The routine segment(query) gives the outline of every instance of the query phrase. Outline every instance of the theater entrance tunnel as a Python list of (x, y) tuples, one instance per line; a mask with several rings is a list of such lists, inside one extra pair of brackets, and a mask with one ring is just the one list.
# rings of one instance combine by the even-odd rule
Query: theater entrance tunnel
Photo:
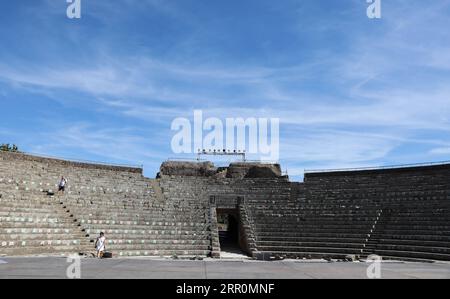
[(247, 255), (245, 248), (245, 246), (242, 241), (243, 238), (242, 229), (239, 219), (239, 214), (237, 209), (217, 209), (217, 217), (220, 247), (221, 253), (243, 254)]

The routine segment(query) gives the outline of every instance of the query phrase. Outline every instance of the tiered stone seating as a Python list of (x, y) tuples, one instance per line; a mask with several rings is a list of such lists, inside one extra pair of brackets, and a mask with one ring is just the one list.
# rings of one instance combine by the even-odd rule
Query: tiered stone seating
[(375, 253), (379, 255), (391, 258), (431, 259), (444, 260), (450, 260), (450, 209), (449, 200), (428, 200), (425, 202), (409, 201), (405, 200), (398, 204), (386, 204), (382, 214), (373, 232), (368, 240), (365, 250), (367, 254)]
[(348, 255), (363, 256), (377, 254), (389, 259), (426, 259), (449, 260), (450, 216), (449, 212), (450, 196), (450, 166), (440, 166), (385, 170), (306, 174), (305, 183), (287, 183), (282, 179), (248, 179), (208, 182), (208, 191), (215, 194), (225, 194), (244, 197), (246, 213), (252, 232), (255, 237), (255, 247), (252, 251), (254, 256), (281, 256), (299, 258), (344, 258)]
[(183, 230), (179, 232), (185, 238), (189, 235), (193, 236), (195, 241), (191, 245), (197, 250), (203, 251), (202, 255), (211, 254), (211, 240), (210, 219), (208, 201), (205, 192), (207, 188), (206, 182), (200, 178), (192, 180), (183, 177), (171, 176), (163, 176), (158, 181), (165, 201), (172, 203), (169, 208), (173, 211), (172, 215), (168, 218), (180, 219), (184, 223), (180, 223)]
[[(250, 217), (256, 239), (256, 256), (275, 255), (294, 258), (299, 257), (311, 258), (328, 256), (333, 257), (342, 257), (348, 254), (361, 251), (365, 238), (372, 225), (378, 208), (374, 206), (367, 210), (348, 202), (338, 204), (323, 202), (305, 205), (305, 198), (301, 201), (292, 195), (304, 197), (304, 185), (294, 186), (286, 180), (274, 179), (276, 180), (251, 180), (254, 185), (246, 195), (245, 203)], [(240, 184), (249, 183), (247, 179)]]
[(376, 217), (363, 243), (361, 255), (377, 254), (388, 259), (411, 259), (450, 260), (450, 196), (449, 187), (450, 167), (446, 165), (381, 170), (306, 174), (305, 179), (306, 191), (305, 198), (308, 205), (327, 202), (334, 202), (340, 204), (350, 201), (364, 207), (363, 203), (374, 206), (377, 212)]
[(69, 195), (65, 200), (66, 207), (73, 213), (93, 242), (95, 237), (102, 231), (106, 234), (108, 241), (107, 249), (111, 250), (121, 256), (139, 255), (148, 256), (158, 256), (187, 255), (191, 256), (208, 254), (209, 242), (205, 235), (204, 230), (206, 218), (199, 218), (194, 218), (190, 211), (183, 214), (173, 202), (168, 203), (159, 201), (152, 196), (134, 194), (133, 196), (124, 197), (118, 194), (110, 195), (103, 194), (102, 196), (96, 195), (85, 196), (81, 199), (76, 195)]
[(8, 178), (0, 177), (0, 255), (25, 255), (58, 254), (62, 255), (77, 254), (83, 254), (88, 248), (88, 242), (84, 237), (82, 231), (54, 198), (50, 198), (45, 195), (39, 190), (35, 188), (36, 182), (19, 181)]
[[(12, 180), (32, 182), (29, 187), (17, 189), (17, 194), (21, 196), (26, 192), (34, 192), (41, 200), (30, 206), (30, 213), (34, 215), (40, 212), (50, 215), (54, 212), (42, 203), (50, 200), (53, 205), (57, 205), (68, 224), (77, 228), (74, 245), (83, 244), (85, 251), (94, 252), (93, 242), (101, 231), (105, 232), (107, 239), (107, 249), (117, 256), (128, 256), (132, 255), (145, 256), (205, 256), (209, 254), (209, 234), (205, 233), (208, 219), (205, 210), (197, 209), (181, 200), (174, 199), (159, 198), (153, 189), (159, 182), (142, 177), (142, 169), (95, 165), (54, 160), (9, 153), (0, 153), (1, 160), (0, 171), (9, 174)], [(64, 195), (57, 195), (53, 198), (45, 196), (43, 191), (55, 192), (61, 174), (70, 180)], [(5, 231), (4, 241), (13, 237), (21, 239), (27, 237), (20, 234), (12, 236), (12, 231)], [(0, 220), (6, 223), (8, 230), (13, 224), (12, 218), (2, 218), (0, 209)], [(9, 200), (12, 208), (17, 209), (20, 204), (16, 197)], [(53, 228), (67, 229), (59, 219), (57, 224), (50, 224)], [(20, 252), (13, 249), (8, 251), (2, 250), (1, 254), (15, 255)], [(42, 227), (41, 224), (26, 224), (30, 229)], [(49, 235), (49, 241), (60, 242)], [(7, 201), (4, 196), (0, 200), (2, 204)], [(52, 247), (45, 253), (53, 253)], [(7, 190), (0, 185), (0, 191)]]
[(219, 178), (201, 179), (183, 178), (184, 181), (204, 188), (198, 187), (202, 190), (204, 198), (212, 196), (219, 198), (219, 202), (216, 202), (217, 208), (233, 208), (233, 206), (220, 201), (222, 199), (227, 198), (231, 200), (239, 198), (243, 199), (238, 208), (241, 223), (245, 226), (246, 236), (252, 236), (253, 240), (247, 240), (247, 245), (252, 248), (241, 248), (247, 251), (251, 251), (252, 255), (256, 256), (261, 253), (285, 253), (292, 249), (288, 246), (295, 247), (291, 240), (282, 234), (289, 234), (292, 230), (296, 232), (298, 203), (296, 200), (291, 200), (291, 183), (285, 178), (250, 178), (229, 179)]
[[(143, 177), (141, 168), (110, 166), (71, 162), (13, 153), (0, 152), (0, 255), (51, 254), (64, 254), (95, 251), (93, 242), (102, 230), (107, 236), (107, 249), (117, 256), (218, 256), (217, 209), (234, 209), (242, 229), (239, 233), (247, 238), (244, 249), (256, 257), (281, 256), (299, 258), (343, 258), (347, 255), (366, 256), (375, 253), (386, 258), (421, 260), (450, 260), (450, 165), (444, 165), (378, 170), (305, 173), (305, 183), (293, 183), (281, 175), (280, 167), (276, 165), (268, 167), (242, 163), (228, 169), (217, 169), (210, 163), (191, 165), (187, 162), (163, 164), (159, 179), (153, 180)], [(69, 179), (65, 195), (54, 195), (61, 174)]]

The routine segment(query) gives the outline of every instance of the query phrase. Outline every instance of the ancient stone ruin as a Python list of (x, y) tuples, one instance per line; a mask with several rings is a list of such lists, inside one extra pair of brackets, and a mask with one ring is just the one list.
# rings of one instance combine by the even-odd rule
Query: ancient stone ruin
[[(94, 250), (93, 241), (102, 230), (107, 236), (107, 250), (117, 256), (220, 257), (222, 251), (234, 247), (257, 259), (300, 258), (333, 258), (366, 257), (374, 253), (386, 259), (421, 260), (450, 260), (450, 164), (369, 170), (320, 172), (305, 173), (304, 182), (292, 182), (281, 173), (280, 165), (267, 165), (255, 163), (234, 163), (227, 167), (215, 167), (212, 163), (164, 162), (156, 179), (145, 178), (141, 168), (123, 167), (73, 162), (0, 151), (0, 255), (10, 256), (48, 254), (91, 254)], [(55, 192), (61, 174), (68, 178), (68, 187), (63, 195)]]

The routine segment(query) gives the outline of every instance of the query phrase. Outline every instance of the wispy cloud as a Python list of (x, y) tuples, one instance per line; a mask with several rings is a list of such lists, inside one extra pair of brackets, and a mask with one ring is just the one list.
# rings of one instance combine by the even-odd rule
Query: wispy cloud
[(442, 147), (438, 148), (435, 148), (430, 151), (430, 154), (437, 155), (449, 155), (450, 153), (450, 147)]
[[(191, 117), (193, 109), (203, 109), (206, 117), (279, 117), (282, 124), (281, 160), (298, 176), (301, 168), (362, 166), (440, 158), (448, 154), (450, 121), (450, 32), (445, 30), (450, 24), (446, 11), (450, 8), (450, 1), (441, 0), (430, 3), (403, 1), (383, 2), (383, 19), (376, 23), (365, 18), (365, 2), (355, 1), (344, 4), (331, 4), (327, 1), (288, 1), (283, 7), (275, 3), (263, 3), (256, 9), (265, 16), (249, 15), (233, 10), (216, 20), (210, 16), (231, 6), (218, 8), (209, 3), (200, 8), (195, 3), (153, 0), (139, 1), (123, 0), (113, 4), (106, 1), (97, 1), (87, 4), (84, 20), (79, 23), (60, 23), (61, 5), (47, 1), (49, 15), (37, 17), (36, 29), (12, 22), (18, 34), (32, 35), (26, 56), (0, 49), (0, 93), (20, 106), (24, 93), (37, 98), (56, 101), (68, 111), (69, 119), (57, 121), (45, 135), (45, 141), (37, 141), (33, 149), (42, 152), (77, 154), (118, 161), (148, 161), (153, 165), (170, 155), (170, 121), (176, 117)], [(5, 31), (0, 31), (0, 37), (12, 41), (17, 40)], [(45, 53), (35, 39), (37, 34), (49, 52)], [(105, 116), (109, 121), (97, 122), (95, 118)], [(51, 35), (41, 33), (42, 28), (49, 28)], [(246, 27), (239, 27), (235, 22), (243, 22)]]
[(143, 132), (137, 128), (106, 128), (98, 129), (95, 124), (81, 123), (64, 125), (50, 134), (46, 133), (39, 134), (41, 138), (46, 141), (30, 147), (29, 151), (36, 153), (47, 155), (63, 155), (70, 158), (82, 159), (87, 156), (94, 157), (99, 161), (122, 163), (133, 165), (145, 164), (153, 169), (158, 166), (153, 163), (155, 161), (161, 161), (167, 158), (165, 154), (157, 149), (159, 143), (158, 138), (156, 133)]

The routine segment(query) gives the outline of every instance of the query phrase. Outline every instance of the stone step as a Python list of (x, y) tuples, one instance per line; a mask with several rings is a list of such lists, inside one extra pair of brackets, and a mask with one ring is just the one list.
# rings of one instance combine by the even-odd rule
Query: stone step
[[(104, 232), (106, 234), (115, 234), (132, 235), (130, 234), (137, 235), (142, 234), (142, 230), (137, 229), (134, 227), (130, 227), (129, 229), (122, 227), (114, 229), (110, 228), (103, 229), (101, 228), (86, 228), (85, 230), (86, 234), (93, 235), (99, 235), (100, 232)], [(148, 229), (146, 234), (153, 235), (151, 234), (160, 235), (173, 235), (178, 236), (176, 235), (197, 236), (201, 236), (209, 234), (209, 232), (201, 230), (197, 231), (187, 230), (154, 230)]]
[(350, 229), (350, 230), (355, 231), (360, 230), (365, 231), (370, 230), (371, 226), (365, 225), (360, 225), (354, 224), (356, 225), (339, 226), (339, 227), (331, 225), (305, 225), (297, 226), (293, 225), (289, 226), (283, 225), (278, 226), (270, 225), (262, 225), (260, 224), (255, 227), (256, 232), (262, 231), (267, 232), (281, 232), (301, 230), (303, 231), (316, 230), (318, 231), (323, 230), (329, 230), (337, 232)]
[(169, 215), (172, 214), (180, 214), (180, 212), (195, 213), (205, 212), (205, 209), (196, 207), (182, 207), (178, 208), (166, 207), (162, 209), (151, 208), (143, 206), (139, 206), (127, 207), (116, 205), (118, 206), (97, 205), (99, 206), (82, 206), (70, 205), (64, 205), (63, 208), (79, 213), (92, 213), (92, 211), (95, 211), (109, 213), (134, 213), (140, 211), (145, 214), (155, 215), (162, 212)]
[[(426, 230), (420, 229), (407, 229), (409, 228), (401, 229), (390, 228), (386, 228), (382, 230), (383, 235), (441, 235), (448, 236), (450, 235), (450, 231), (443, 231), (432, 229), (424, 229)], [(381, 233), (381, 231), (380, 230), (376, 229), (374, 233), (378, 233), (377, 234)]]
[(379, 221), (377, 222), (382, 223), (394, 224), (411, 223), (428, 223), (443, 222), (447, 222), (447, 224), (450, 220), (450, 217), (444, 216), (437, 216), (433, 217), (422, 217), (418, 218), (414, 217), (397, 217), (388, 219), (384, 217), (380, 217)]
[(303, 253), (311, 253), (322, 254), (324, 256), (331, 254), (338, 254), (342, 255), (351, 254), (359, 254), (363, 251), (361, 249), (353, 248), (326, 247), (294, 247), (284, 246), (280, 244), (279, 246), (257, 246), (258, 251), (269, 252), (275, 252), (280, 253), (285, 252), (298, 253), (302, 254)]
[(77, 226), (73, 223), (68, 223), (70, 222), (62, 223), (45, 223), (23, 222), (9, 222), (1, 223), (0, 221), (0, 230), (15, 229), (73, 229)]
[(37, 200), (25, 198), (8, 198), (2, 197), (0, 200), (1, 205), (5, 207), (17, 207), (28, 208), (26, 207), (35, 208), (48, 207), (52, 207), (54, 203), (48, 200)]
[[(352, 209), (344, 209), (340, 210), (336, 209), (327, 209), (323, 208), (323, 209), (314, 210), (308, 209), (303, 210), (289, 209), (285, 212), (278, 212), (280, 214), (304, 215), (319, 216), (360, 216), (362, 217), (366, 216), (370, 217), (377, 214), (378, 209), (369, 210), (369, 209), (362, 210)], [(252, 207), (247, 208), (252, 211), (252, 214), (259, 215), (272, 214), (277, 212), (278, 210), (276, 207), (265, 207), (264, 209), (260, 209)]]
[(16, 241), (12, 240), (1, 240), (0, 238), (0, 247), (3, 251), (4, 248), (13, 247), (28, 247), (51, 246), (75, 246), (79, 245), (83, 243), (87, 244), (90, 242), (81, 242), (83, 241), (77, 239), (75, 240), (64, 240), (54, 239), (32, 240), (20, 240)]
[(415, 229), (420, 230), (439, 230), (450, 231), (450, 223), (448, 222), (442, 222), (446, 224), (439, 223), (434, 223), (431, 225), (427, 224), (422, 224), (414, 222), (412, 222), (408, 224), (402, 224), (404, 225), (398, 224), (382, 223), (378, 223), (376, 227), (378, 231), (383, 231), (384, 229), (395, 230), (411, 230)]
[[(343, 230), (342, 232), (336, 231), (318, 231), (308, 232), (300, 230), (296, 230), (298, 231), (278, 232), (276, 235), (280, 237), (315, 237), (320, 238), (324, 237), (347, 238), (367, 238), (368, 235), (367, 232), (354, 232), (347, 230)], [(259, 232), (257, 235), (258, 238), (263, 237), (270, 237), (275, 235), (271, 232)]]
[[(122, 214), (118, 215), (117, 213), (106, 211), (99, 211), (87, 213), (77, 212), (79, 211), (73, 211), (69, 210), (69, 212), (65, 211), (68, 215), (72, 215), (87, 218), (96, 217), (101, 218), (105, 218), (109, 220), (123, 218), (122, 220), (131, 218), (152, 219), (190, 219), (198, 217), (199, 219), (203, 219), (203, 218), (208, 216), (208, 213), (204, 212), (198, 213), (183, 211), (183, 212), (167, 214), (162, 212), (150, 214), (151, 213), (145, 213), (139, 214), (136, 212), (129, 212), (126, 214)], [(154, 220), (157, 221), (165, 221), (163, 220)]]
[(297, 259), (306, 260), (313, 259), (317, 260), (322, 259), (326, 259), (345, 260), (347, 255), (355, 255), (357, 256), (361, 253), (357, 252), (346, 253), (320, 252), (306, 252), (302, 251), (298, 252), (292, 252), (280, 250), (281, 251), (259, 251), (255, 254), (257, 259), (267, 259), (272, 256), (273, 257), (282, 257), (290, 259)]
[(294, 248), (315, 247), (319, 248), (323, 247), (342, 248), (352, 248), (361, 249), (364, 247), (361, 239), (359, 243), (355, 243), (335, 242), (325, 242), (321, 240), (318, 240), (314, 242), (302, 242), (280, 241), (275, 242), (271, 241), (263, 241), (257, 240), (257, 244), (258, 248), (264, 248), (282, 246), (290, 249)]
[(324, 237), (320, 237), (316, 236), (312, 237), (292, 237), (270, 236), (266, 236), (264, 237), (258, 237), (258, 242), (285, 242), (290, 243), (295, 242), (297, 243), (308, 242), (335, 243), (361, 243), (365, 241), (365, 236), (361, 236), (358, 238), (354, 238)]
[(162, 222), (167, 222), (196, 223), (205, 222), (207, 215), (202, 213), (198, 215), (161, 215), (161, 214), (153, 216), (149, 215), (141, 215), (131, 214), (127, 216), (118, 216), (114, 214), (107, 214), (103, 213), (93, 214), (84, 214), (67, 212), (67, 216), (73, 217), (77, 219), (88, 221), (88, 220), (92, 221), (96, 220), (97, 221), (109, 222), (114, 221), (114, 222), (127, 221)]
[(176, 250), (182, 251), (187, 250), (187, 251), (191, 250), (198, 251), (198, 250), (205, 251), (209, 250), (209, 245), (202, 245), (180, 244), (130, 244), (132, 245), (124, 244), (108, 244), (105, 246), (107, 251), (113, 251), (113, 252), (130, 250), (134, 251), (138, 250), (143, 251), (141, 250), (146, 250), (150, 251), (159, 250), (167, 251)]
[(159, 218), (172, 217), (183, 218), (204, 217), (207, 213), (207, 211), (191, 211), (184, 210), (178, 211), (151, 211), (153, 212), (145, 211), (139, 212), (139, 210), (121, 210), (123, 211), (116, 210), (112, 210), (104, 209), (98, 210), (92, 209), (89, 211), (82, 211), (75, 209), (65, 208), (64, 210), (68, 213), (73, 215), (90, 216), (119, 217), (135, 217), (138, 215), (142, 218)]
[(13, 208), (11, 207), (4, 207), (0, 201), (0, 213), (1, 215), (5, 215), (9, 213), (40, 213), (38, 214), (47, 213), (61, 213), (62, 210), (58, 209), (55, 207), (50, 206), (47, 208), (41, 206), (37, 207), (25, 207), (17, 206)]
[(198, 226), (184, 226), (180, 227), (174, 226), (167, 226), (145, 225), (117, 225), (95, 224), (85, 224), (81, 226), (87, 230), (116, 230), (120, 229), (129, 230), (146, 230), (151, 231), (149, 230), (160, 231), (174, 231), (187, 232), (191, 232), (195, 233), (202, 232), (206, 229), (206, 227)]
[[(0, 211), (0, 222), (7, 221), (7, 220), (4, 219), (11, 219), (8, 221), (16, 222), (23, 222), (22, 219), (26, 219), (24, 220), (27, 221), (30, 219), (40, 219), (38, 220), (47, 219), (56, 219), (60, 221), (67, 220), (69, 220), (69, 215), (62, 214), (58, 215), (58, 211), (35, 211), (31, 210), (28, 212), (4, 212)], [(59, 216), (58, 218), (54, 218), (55, 216)]]
[(200, 256), (205, 257), (211, 254), (211, 250), (120, 250), (113, 253), (118, 257), (133, 256), (137, 256), (160, 257), (171, 257), (175, 256), (184, 257), (193, 257)]
[(106, 244), (111, 245), (137, 245), (142, 246), (149, 245), (153, 246), (164, 245), (168, 245), (166, 246), (173, 245), (179, 246), (186, 245), (197, 245), (210, 246), (210, 240), (171, 240), (157, 239), (153, 240), (147, 239), (114, 239), (108, 238)]
[(447, 238), (447, 240), (431, 241), (433, 240), (401, 240), (389, 239), (375, 238), (371, 237), (367, 244), (368, 247), (384, 246), (385, 244), (392, 245), (400, 245), (413, 246), (436, 247), (443, 247), (450, 248), (450, 237)]
[(440, 242), (443, 241), (445, 242), (450, 241), (450, 236), (448, 235), (430, 235), (426, 234), (420, 235), (408, 235), (402, 234), (398, 235), (392, 234), (385, 234), (379, 233), (375, 231), (375, 232), (371, 234), (371, 239), (375, 239), (373, 240), (380, 239), (391, 240), (392, 243), (394, 239), (395, 240), (404, 240), (405, 242), (409, 240), (414, 241), (436, 241)]
[[(118, 234), (109, 232), (107, 235), (107, 240), (133, 240), (139, 242), (143, 240), (150, 241), (193, 241), (206, 240), (210, 240), (209, 234), (195, 235), (179, 235), (181, 234), (176, 235), (168, 234), (148, 234), (144, 232), (128, 234)], [(96, 234), (94, 235), (90, 235), (90, 241), (95, 240), (98, 235)]]
[(90, 249), (84, 246), (79, 247), (70, 245), (72, 246), (50, 246), (28, 247), (29, 246), (18, 248), (1, 248), (0, 255), (5, 256), (20, 256), (41, 255), (64, 255), (62, 256), (76, 255), (86, 252)]
[[(77, 221), (83, 225), (97, 224), (100, 225), (132, 225), (138, 227), (143, 226), (166, 227), (199, 227), (203, 228), (208, 223), (202, 222), (182, 222), (160, 221), (162, 222), (147, 220), (148, 221), (142, 220), (130, 220), (126, 221), (118, 220), (108, 220), (88, 219), (78, 218)], [(110, 219), (115, 219), (114, 217)]]
[[(390, 250), (403, 251), (424, 252), (429, 252), (450, 254), (450, 247), (446, 247), (426, 246), (414, 245), (394, 244), (388, 243), (378, 244), (371, 243), (367, 244), (366, 248), (372, 250)], [(441, 244), (444, 245), (446, 244)]]
[(64, 217), (64, 218), (57, 217), (58, 215), (53, 214), (49, 214), (42, 218), (38, 217), (15, 216), (0, 216), (0, 227), (2, 224), (15, 223), (69, 223), (73, 222), (73, 221)]
[(257, 221), (260, 225), (265, 226), (275, 226), (294, 227), (298, 228), (306, 226), (315, 226), (313, 227), (322, 226), (338, 226), (355, 225), (355, 224), (359, 225), (363, 225), (365, 226), (374, 224), (375, 219), (367, 220), (354, 220), (346, 219), (324, 220), (320, 221), (313, 219), (305, 220), (299, 219), (297, 220), (280, 218), (278, 219), (268, 218), (262, 219), (253, 219), (253, 221)]
[(68, 234), (72, 232), (73, 231), (73, 227), (65, 228), (62, 229), (58, 228), (52, 228), (40, 229), (32, 227), (33, 228), (0, 228), (0, 234), (6, 234), (4, 235), (15, 234), (21, 235), (32, 234)]
[(367, 249), (366, 253), (376, 254), (385, 258), (388, 257), (391, 259), (400, 259), (407, 258), (424, 259), (433, 260), (450, 261), (450, 254), (443, 253), (425, 252), (404, 251), (396, 250), (377, 249), (373, 250), (371, 249)]

